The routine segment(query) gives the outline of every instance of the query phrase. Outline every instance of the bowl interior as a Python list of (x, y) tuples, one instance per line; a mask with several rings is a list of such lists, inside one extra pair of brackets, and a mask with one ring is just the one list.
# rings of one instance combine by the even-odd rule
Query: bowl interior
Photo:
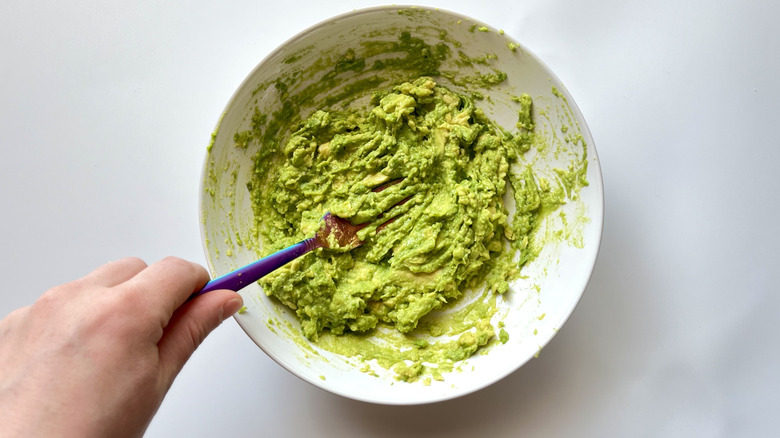
[[(574, 160), (587, 161), (587, 186), (560, 210), (572, 221), (555, 214), (547, 219), (538, 232), (561, 237), (546, 246), (539, 257), (523, 268), (523, 278), (512, 283), (510, 292), (499, 298), (500, 312), (511, 338), (485, 355), (476, 354), (459, 367), (461, 371), (447, 374), (444, 381), (403, 383), (395, 380), (390, 372), (374, 376), (360, 371), (357, 360), (334, 355), (305, 340), (298, 332), (298, 321), (291, 311), (265, 295), (257, 283), (241, 291), (248, 309), (235, 317), (243, 329), (274, 360), (303, 379), (326, 390), (355, 399), (386, 404), (426, 403), (461, 396), (499, 380), (538, 354), (566, 321), (587, 285), (600, 244), (603, 216), (603, 188), (596, 151), (584, 120), (567, 90), (541, 61), (501, 31), (455, 13), (423, 8), (384, 7), (355, 11), (323, 22), (297, 35), (263, 60), (241, 85), (231, 99), (214, 133), (204, 168), (201, 204), (202, 231), (209, 267), (216, 276), (257, 260), (259, 244), (253, 232), (254, 221), (247, 184), (251, 176), (256, 147), (241, 145), (235, 134), (251, 128), (253, 114), (267, 114), (272, 135), (281, 142), (297, 122), (319, 108), (361, 107), (368, 102), (371, 91), (434, 72), (436, 81), (465, 94), (481, 97), (476, 103), (497, 124), (512, 129), (519, 117), (513, 99), (525, 92), (532, 97), (535, 105), (534, 119), (547, 152), (534, 160), (534, 168), (542, 174), (554, 174), (553, 168), (565, 167)], [(492, 84), (490, 77), (498, 72), (506, 73), (506, 79)], [(338, 70), (327, 86), (322, 86), (324, 74)], [(415, 53), (418, 38), (429, 50)]]

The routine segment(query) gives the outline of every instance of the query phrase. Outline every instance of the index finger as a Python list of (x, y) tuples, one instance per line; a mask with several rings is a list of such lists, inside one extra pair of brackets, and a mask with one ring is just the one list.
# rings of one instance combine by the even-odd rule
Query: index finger
[(147, 264), (143, 260), (133, 257), (126, 258), (104, 264), (82, 278), (84, 280), (101, 286), (112, 287), (124, 283), (146, 268)]
[(153, 310), (163, 318), (163, 326), (167, 324), (173, 314), (190, 296), (194, 292), (201, 289), (207, 282), (210, 277), (205, 268), (198, 264), (174, 257), (168, 257), (151, 265), (118, 287), (143, 297), (145, 304), (149, 310)]

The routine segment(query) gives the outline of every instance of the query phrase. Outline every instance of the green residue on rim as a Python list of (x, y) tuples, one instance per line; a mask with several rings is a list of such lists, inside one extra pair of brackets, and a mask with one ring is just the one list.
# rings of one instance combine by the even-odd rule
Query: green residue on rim
[(494, 69), (492, 73), (487, 73), (479, 75), (477, 80), (479, 84), (486, 88), (490, 88), (503, 82), (507, 79), (507, 74), (502, 71)]
[(403, 15), (409, 17), (414, 17), (420, 15), (426, 15), (431, 13), (431, 11), (426, 9), (421, 8), (417, 6), (410, 6), (410, 7), (396, 10), (399, 15)]
[(331, 106), (337, 103), (342, 103), (342, 107), (348, 105), (351, 101), (350, 97), (354, 98), (355, 97), (364, 94), (369, 91), (374, 90), (386, 81), (386, 78), (377, 75), (377, 76), (370, 77), (352, 82), (347, 85), (332, 95), (325, 98), (325, 106)]
[(434, 45), (427, 44), (422, 38), (412, 36), (410, 32), (404, 31), (400, 35), (397, 41), (371, 41), (362, 43), (367, 53), (367, 57), (390, 53), (394, 54), (399, 53), (405, 55), (401, 57), (390, 57), (377, 60), (378, 64), (374, 63), (374, 69), (392, 68), (411, 72), (425, 76), (439, 76), (441, 62), (449, 57), (451, 49), (447, 44), (442, 42)]
[(208, 145), (207, 146), (207, 153), (211, 154), (210, 153), (212, 149), (218, 133), (218, 128), (213, 131), (211, 135), (211, 139)]
[(471, 57), (462, 51), (458, 50), (458, 64), (462, 66), (470, 66), (474, 64), (490, 65), (492, 60), (498, 59), (498, 56), (496, 54), (490, 53), (474, 57)]
[(357, 58), (354, 49), (349, 48), (339, 59), (334, 66), (332, 71), (323, 76), (323, 80), (329, 80), (337, 75), (348, 71), (359, 72), (365, 68), (366, 64), (364, 58)]
[(216, 127), (215, 128), (211, 134), (210, 141), (208, 145), (207, 146), (207, 154), (210, 154), (216, 140), (222, 121), (224, 117), (225, 113), (223, 112), (220, 116), (219, 120)]
[(522, 94), (519, 98), (513, 99), (522, 106), (518, 112), (518, 121), (516, 124), (516, 128), (528, 131), (533, 131), (535, 127), (533, 120), (533, 102), (531, 98), (528, 94)]
[(551, 89), (552, 94), (562, 99), (567, 103), (568, 103), (566, 99), (558, 89), (554, 86), (552, 86)]
[(502, 327), (499, 331), (499, 339), (502, 344), (506, 344), (506, 341), (507, 343), (509, 339), (509, 335), (507, 331), (503, 328)]
[(289, 55), (281, 61), (285, 64), (293, 64), (302, 59), (314, 49), (314, 45), (309, 45)]
[(236, 132), (234, 135), (234, 147), (242, 149), (247, 149), (248, 146), (253, 137), (253, 132), (250, 130), (246, 130), (248, 131)]

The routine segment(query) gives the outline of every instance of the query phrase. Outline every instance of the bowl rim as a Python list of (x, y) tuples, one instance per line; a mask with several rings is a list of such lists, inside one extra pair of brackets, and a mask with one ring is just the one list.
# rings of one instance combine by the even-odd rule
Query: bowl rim
[[(589, 206), (589, 216), (592, 226), (596, 227), (596, 240), (588, 245), (592, 247), (583, 263), (587, 264), (587, 275), (577, 288), (578, 292), (576, 298), (563, 312), (556, 326), (560, 330), (552, 330), (549, 335), (539, 342), (540, 349), (545, 348), (565, 325), (580, 302), (591, 279), (597, 262), (603, 237), (605, 209), (605, 196), (601, 164), (592, 134), (579, 107), (561, 80), (545, 62), (523, 44), (507, 33), (501, 34), (543, 69), (557, 85), (558, 90), (565, 98), (573, 113), (580, 115), (580, 130), (584, 141), (588, 142), (589, 167), (595, 165), (596, 169), (593, 175), (589, 175), (589, 189), (599, 188), (595, 197), (599, 202), (599, 206)], [(412, 400), (401, 400), (365, 397), (353, 394), (334, 385), (328, 385), (326, 381), (310, 378), (296, 371), (294, 366), (263, 345), (247, 328), (235, 314), (233, 318), (245, 333), (264, 353), (289, 372), (304, 381), (319, 389), (351, 399), (380, 405), (419, 405), (436, 403), (461, 397), (491, 386), (523, 367), (533, 356), (517, 361), (515, 366), (506, 368), (503, 372), (493, 374), (488, 378), (477, 380), (477, 384), (457, 388), (444, 394), (433, 392), (427, 397), (422, 397)], [(485, 27), (496, 33), (500, 30), (480, 20), (448, 9), (421, 5), (396, 4), (374, 6), (356, 9), (326, 18), (301, 30), (283, 42), (261, 59), (258, 63), (245, 77), (232, 94), (220, 115), (212, 134), (212, 146), (220, 129), (224, 116), (237, 100), (242, 91), (249, 85), (249, 80), (270, 60), (276, 56), (292, 43), (319, 29), (330, 25), (335, 21), (367, 14), (392, 10), (415, 9), (445, 14)], [(201, 242), (208, 267), (211, 272), (215, 271), (212, 257), (209, 252), (204, 214), (205, 192), (210, 156), (210, 147), (205, 154), (200, 177), (198, 205), (198, 213)], [(595, 211), (591, 211), (591, 207), (600, 207)]]

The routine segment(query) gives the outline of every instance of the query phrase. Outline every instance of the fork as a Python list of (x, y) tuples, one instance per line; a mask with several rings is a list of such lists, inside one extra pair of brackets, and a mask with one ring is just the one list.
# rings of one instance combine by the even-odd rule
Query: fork
[[(358, 238), (357, 232), (369, 225), (368, 222), (355, 225), (348, 220), (327, 212), (323, 218), (323, 224), (314, 236), (304, 240), (210, 281), (199, 291), (193, 294), (192, 298), (214, 290), (225, 289), (237, 291), (258, 280), (273, 271), (317, 248), (331, 248), (335, 242), (335, 247), (351, 250), (362, 245), (363, 241)], [(373, 189), (374, 192), (379, 192), (393, 185), (400, 183), (403, 179), (396, 179)], [(391, 223), (396, 218), (391, 218), (377, 227), (377, 233)], [(411, 198), (407, 197), (392, 207), (403, 205)]]
[(226, 289), (237, 291), (258, 280), (273, 271), (317, 248), (330, 248), (334, 242), (339, 248), (353, 249), (364, 243), (357, 237), (357, 232), (369, 224), (367, 223), (353, 225), (350, 221), (327, 212), (323, 218), (323, 225), (313, 237), (304, 240), (210, 281), (199, 291), (195, 293), (193, 297), (218, 289)]

